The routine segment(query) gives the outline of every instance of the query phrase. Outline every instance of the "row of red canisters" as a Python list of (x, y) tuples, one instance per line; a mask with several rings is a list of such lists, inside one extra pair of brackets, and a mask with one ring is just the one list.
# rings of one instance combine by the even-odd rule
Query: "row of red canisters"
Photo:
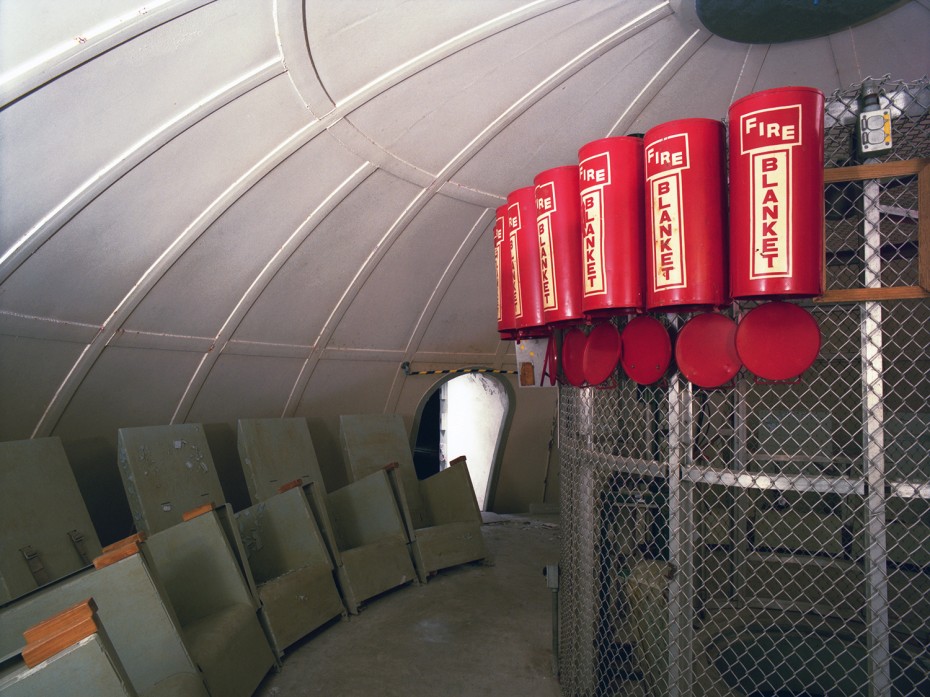
[[(822, 294), (823, 224), (823, 93), (810, 87), (784, 87), (751, 94), (730, 105), (727, 126), (714, 119), (690, 118), (663, 123), (638, 136), (609, 137), (586, 144), (579, 151), (577, 164), (542, 171), (530, 186), (513, 191), (497, 212), (494, 247), (498, 281), (498, 330), (505, 339), (548, 336), (552, 328), (571, 326), (614, 315), (654, 312), (686, 312), (723, 307), (733, 299), (779, 299), (812, 297)], [(724, 151), (729, 144), (728, 169)]]

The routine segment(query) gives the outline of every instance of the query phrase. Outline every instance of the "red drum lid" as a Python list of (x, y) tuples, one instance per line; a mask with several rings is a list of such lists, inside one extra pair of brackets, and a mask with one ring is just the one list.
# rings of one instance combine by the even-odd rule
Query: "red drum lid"
[(638, 384), (647, 385), (657, 382), (666, 372), (671, 360), (672, 350), (670, 337), (661, 322), (651, 316), (641, 315), (631, 320), (626, 326), (621, 334), (622, 346), (621, 365), (628, 376)]
[(694, 316), (683, 326), (678, 335), (675, 347), (675, 355), (678, 368), (688, 380), (699, 387), (708, 388), (718, 387), (730, 381), (743, 365), (736, 350), (736, 340), (737, 324), (732, 319), (717, 313), (709, 312)]
[(583, 367), (583, 361), (587, 338), (583, 331), (577, 328), (573, 328), (564, 334), (562, 349), (562, 368), (566, 379), (570, 385), (578, 387), (585, 385), (585, 377)]
[(736, 334), (736, 350), (745, 367), (756, 376), (768, 380), (789, 380), (798, 376), (811, 366), (816, 359), (821, 345), (821, 334), (816, 320), (807, 310), (791, 303), (776, 301), (759, 305), (744, 316), (740, 322)]
[(614, 325), (608, 322), (597, 325), (588, 336), (583, 357), (583, 374), (588, 384), (593, 385), (601, 384), (609, 378), (614, 371), (622, 352), (621, 336)]

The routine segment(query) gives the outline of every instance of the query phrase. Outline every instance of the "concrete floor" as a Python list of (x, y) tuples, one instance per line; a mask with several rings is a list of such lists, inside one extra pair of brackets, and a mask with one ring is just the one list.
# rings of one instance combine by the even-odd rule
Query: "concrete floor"
[(541, 571), (547, 563), (558, 563), (558, 515), (508, 516), (485, 514), (484, 534), (491, 557), (490, 564), (471, 564), (440, 572), (424, 585), (402, 587), (369, 602), (359, 616), (336, 622), (295, 645), (285, 655), (281, 672), (269, 674), (256, 693), (257, 697), (339, 696), (460, 697), (483, 695), (554, 697), (560, 695), (559, 684), (552, 674), (551, 631), (551, 595)]

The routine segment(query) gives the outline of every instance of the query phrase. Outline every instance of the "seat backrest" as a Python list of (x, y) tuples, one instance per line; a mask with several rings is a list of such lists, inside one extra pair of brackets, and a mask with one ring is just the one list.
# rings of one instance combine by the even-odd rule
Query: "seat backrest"
[(321, 475), (318, 460), (306, 420), (302, 418), (268, 418), (264, 419), (240, 419), (238, 423), (238, 449), (249, 492), (253, 503), (263, 501), (276, 494), (281, 486), (299, 478), (305, 484), (313, 483), (325, 488)]
[(300, 487), (296, 487), (236, 513), (235, 517), (250, 568), (258, 585), (299, 569), (313, 567), (324, 567), (332, 569), (332, 563), (304, 492)]
[(182, 627), (239, 603), (254, 605), (254, 600), (225, 533), (216, 511), (212, 510), (189, 520), (161, 531), (149, 537), (147, 543), (156, 572), (162, 581)]
[(23, 595), (45, 583), (53, 581), (88, 565), (92, 559), (100, 554), (101, 546), (59, 437), (0, 442), (0, 603)]
[(118, 429), (120, 473), (137, 529), (151, 535), (181, 522), (183, 514), (206, 503), (222, 504), (226, 499), (212, 457), (202, 424), (176, 424), (170, 425)]
[(371, 474), (335, 491), (328, 496), (328, 508), (333, 520), (339, 547), (346, 550), (377, 542), (391, 536), (404, 538), (405, 532), (403, 519), (394, 496), (387, 473), (383, 470)]
[(410, 445), (402, 417), (398, 415), (367, 414), (340, 416), (340, 434), (347, 465), (352, 479), (358, 479), (381, 469), (395, 461), (398, 465), (399, 478), (403, 487), (411, 517), (414, 521), (426, 519), (426, 512), (421, 497)]

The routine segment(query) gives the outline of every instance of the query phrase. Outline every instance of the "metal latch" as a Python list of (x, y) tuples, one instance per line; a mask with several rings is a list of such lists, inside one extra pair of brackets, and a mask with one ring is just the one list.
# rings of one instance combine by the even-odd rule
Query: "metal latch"
[(76, 529), (69, 532), (68, 535), (83, 564), (88, 565), (92, 562), (87, 552), (84, 542), (84, 537), (82, 533)]
[(42, 586), (49, 582), (49, 576), (38, 552), (28, 545), (20, 549), (37, 586)]

